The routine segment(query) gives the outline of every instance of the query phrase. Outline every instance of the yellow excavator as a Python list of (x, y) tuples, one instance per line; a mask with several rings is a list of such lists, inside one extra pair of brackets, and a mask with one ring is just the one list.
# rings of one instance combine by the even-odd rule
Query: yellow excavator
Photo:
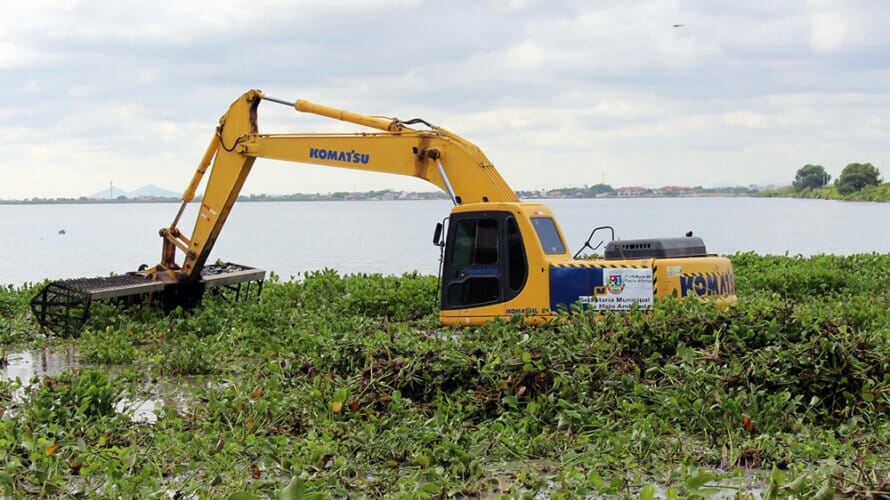
[[(597, 231), (612, 231), (602, 259), (579, 260), (571, 254), (551, 210), (541, 203), (522, 202), (478, 147), (457, 135), (420, 119), (407, 120), (358, 114), (301, 100), (289, 102), (252, 89), (234, 101), (221, 120), (200, 163), (182, 197), (182, 203), (171, 225), (159, 231), (163, 241), (160, 264), (120, 276), (50, 282), (30, 301), (38, 323), (56, 332), (75, 333), (87, 318), (91, 301), (102, 299), (133, 301), (162, 300), (165, 308), (197, 305), (207, 290), (232, 290), (236, 297), (260, 294), (265, 270), (228, 263), (206, 264), (210, 253), (256, 159), (263, 158), (411, 176), (428, 181), (447, 193), (454, 204), (446, 225), (437, 224), (433, 240), (442, 250), (440, 274), (440, 321), (442, 325), (478, 325), (496, 318), (520, 316), (531, 325), (549, 321), (561, 311), (577, 307), (602, 311), (652, 308), (656, 300), (668, 296), (708, 298), (725, 305), (736, 301), (732, 265), (727, 258), (708, 254), (701, 238), (691, 237), (616, 240), (611, 226), (595, 228), (585, 245), (587, 249)], [(358, 133), (331, 133), (261, 134), (258, 129), (257, 110), (262, 101), (286, 105), (301, 111), (359, 125), (375, 130)], [(208, 169), (210, 173), (191, 234), (187, 236), (177, 227)]]

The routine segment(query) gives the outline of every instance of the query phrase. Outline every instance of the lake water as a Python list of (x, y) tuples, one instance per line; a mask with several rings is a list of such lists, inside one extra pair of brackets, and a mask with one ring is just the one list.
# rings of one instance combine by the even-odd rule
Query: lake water
[[(555, 213), (573, 252), (579, 248), (594, 226), (612, 225), (620, 239), (681, 236), (690, 230), (704, 239), (709, 252), (724, 254), (751, 250), (763, 254), (847, 254), (869, 252), (890, 253), (890, 204), (787, 199), (731, 198), (545, 200)], [(287, 278), (309, 270), (332, 268), (344, 273), (357, 272), (395, 274), (413, 271), (434, 275), (438, 269), (439, 250), (431, 242), (434, 225), (448, 215), (451, 205), (448, 201), (359, 201), (351, 202), (243, 202), (235, 206), (210, 258), (216, 258), (267, 269)], [(153, 265), (160, 259), (161, 241), (157, 231), (171, 222), (178, 204), (138, 204), (0, 205), (0, 284), (18, 284), (52, 279), (107, 275), (135, 270), (142, 263)], [(180, 226), (189, 235), (195, 215), (193, 203)]]

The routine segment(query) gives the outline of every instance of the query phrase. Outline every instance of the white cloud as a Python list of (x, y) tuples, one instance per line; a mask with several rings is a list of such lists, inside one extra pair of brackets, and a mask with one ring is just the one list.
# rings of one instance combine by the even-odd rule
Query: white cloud
[(817, 52), (833, 52), (842, 49), (849, 42), (850, 28), (848, 22), (844, 17), (843, 12), (822, 12), (814, 14), (811, 21), (812, 23), (810, 38), (812, 48)]
[(722, 115), (724, 123), (728, 125), (746, 128), (763, 128), (769, 125), (769, 121), (764, 115), (747, 111), (733, 111)]
[(518, 13), (526, 11), (540, 4), (540, 2), (536, 0), (491, 0), (490, 3), (491, 8), (495, 10), (502, 10), (509, 13)]
[(21, 56), (14, 44), (8, 43), (0, 43), (0, 68), (11, 67), (21, 60)]
[(525, 40), (520, 43), (510, 48), (505, 55), (505, 60), (507, 68), (521, 71), (530, 71), (540, 69), (545, 59), (545, 52), (538, 46), (534, 40)]

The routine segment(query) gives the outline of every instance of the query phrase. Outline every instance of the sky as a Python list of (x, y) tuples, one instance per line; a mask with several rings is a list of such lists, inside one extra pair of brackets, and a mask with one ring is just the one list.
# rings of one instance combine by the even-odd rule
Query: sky
[[(4, 4), (0, 40), (0, 198), (83, 197), (114, 185), (128, 191), (150, 183), (180, 193), (188, 184), (219, 119), (232, 101), (250, 88), (290, 100), (300, 98), (366, 114), (422, 119), (451, 130), (479, 145), (514, 189), (527, 190), (598, 184), (630, 186), (789, 184), (803, 164), (821, 164), (835, 179), (848, 162), (871, 162), (890, 180), (890, 13), (885, 0), (546, 1), (302, 0), (123, 1), (33, 0)], [(418, 179), (259, 159), (242, 193), (320, 193), (382, 189), (431, 191), (436, 188)], [(353, 131), (357, 128), (263, 102), (259, 112), (260, 132)]]

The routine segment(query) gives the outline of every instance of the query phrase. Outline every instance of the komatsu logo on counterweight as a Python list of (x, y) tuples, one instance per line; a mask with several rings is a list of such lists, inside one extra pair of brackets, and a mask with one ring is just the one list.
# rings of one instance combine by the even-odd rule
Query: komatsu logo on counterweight
[(691, 295), (701, 296), (712, 295), (730, 295), (735, 293), (734, 282), (734, 277), (732, 273), (703, 273), (701, 274), (685, 274), (680, 276), (681, 294), (683, 297)]
[(348, 151), (343, 151), (330, 149), (310, 148), (309, 151), (309, 157), (312, 158), (324, 160), (330, 160), (348, 163), (358, 163), (367, 164), (370, 158), (370, 154), (361, 153), (354, 150)]

